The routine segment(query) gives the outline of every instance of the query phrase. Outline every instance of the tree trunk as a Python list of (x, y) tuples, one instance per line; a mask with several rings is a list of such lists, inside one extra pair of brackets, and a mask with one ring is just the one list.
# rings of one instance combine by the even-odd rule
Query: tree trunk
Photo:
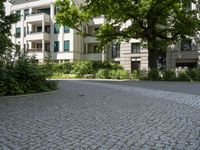
[(148, 58), (149, 66), (150, 70), (155, 69), (157, 69), (157, 64), (158, 54), (158, 50), (155, 45), (153, 41), (148, 41), (148, 54), (149, 54)]

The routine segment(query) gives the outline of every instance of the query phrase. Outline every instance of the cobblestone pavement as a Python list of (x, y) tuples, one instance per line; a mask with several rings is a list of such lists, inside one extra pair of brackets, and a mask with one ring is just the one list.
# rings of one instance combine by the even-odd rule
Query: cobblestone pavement
[(109, 84), (100, 82), (76, 81), (60, 81), (60, 90), (49, 93), (31, 96), (0, 98), (0, 150), (42, 149), (53, 150), (72, 150), (70, 149), (79, 150), (85, 149), (88, 150), (109, 150), (138, 150), (142, 149), (146, 150), (151, 149), (159, 150), (161, 149), (168, 150), (172, 149), (177, 150), (200, 150), (200, 96), (196, 95), (179, 93), (141, 88), (120, 83), (116, 84)]

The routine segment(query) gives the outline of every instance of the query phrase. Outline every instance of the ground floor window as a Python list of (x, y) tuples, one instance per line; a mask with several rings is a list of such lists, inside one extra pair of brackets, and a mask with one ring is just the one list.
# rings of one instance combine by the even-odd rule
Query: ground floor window
[(70, 48), (70, 42), (71, 41), (67, 40), (65, 41), (64, 42), (64, 52), (69, 52)]
[(59, 41), (55, 41), (54, 44), (54, 52), (58, 52), (59, 50)]
[(189, 68), (187, 69), (197, 68), (197, 62), (177, 62), (176, 65), (177, 68), (181, 68), (179, 67), (184, 68)]
[(141, 62), (139, 61), (132, 61), (131, 64), (131, 71), (138, 70), (140, 70), (140, 66)]

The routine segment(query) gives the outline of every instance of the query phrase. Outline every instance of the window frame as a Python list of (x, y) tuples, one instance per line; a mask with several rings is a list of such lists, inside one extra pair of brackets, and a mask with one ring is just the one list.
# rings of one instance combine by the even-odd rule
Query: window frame
[[(64, 33), (70, 33), (70, 28), (68, 26), (64, 26)], [(66, 30), (66, 28), (67, 28), (67, 29)]]
[[(141, 53), (141, 43), (139, 42), (135, 43), (131, 43), (131, 53)], [(134, 47), (134, 45), (137, 45), (137, 47)], [(139, 46), (138, 47), (138, 45), (139, 45)]]
[[(54, 52), (59, 52), (60, 46), (60, 45), (59, 41), (54, 41)], [(57, 45), (57, 49), (56, 50), (56, 45)], [(56, 43), (57, 43), (57, 44), (56, 44)]]
[[(69, 52), (70, 50), (70, 40), (64, 40), (64, 52)], [(68, 42), (68, 49), (65, 48), (65, 43)]]
[[(58, 23), (54, 23), (54, 34), (59, 34), (60, 32), (60, 25)], [(57, 27), (58, 27), (59, 28), (57, 28)], [(58, 29), (58, 32), (57, 30)]]

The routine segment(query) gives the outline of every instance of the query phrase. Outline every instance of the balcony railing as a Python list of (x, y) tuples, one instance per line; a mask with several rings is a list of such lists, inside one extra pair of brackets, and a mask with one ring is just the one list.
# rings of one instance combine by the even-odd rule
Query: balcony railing
[[(34, 53), (41, 53), (42, 52), (42, 48), (32, 48), (27, 50), (29, 51), (27, 52)], [(49, 48), (45, 48), (45, 52), (50, 52), (50, 49)]]
[[(43, 33), (42, 31), (40, 32), (35, 31), (37, 32), (34, 31), (28, 31), (27, 34), (38, 34)], [(49, 32), (47, 31), (43, 32), (45, 33), (49, 33), (50, 35), (50, 30)]]
[(28, 52), (32, 53), (41, 52), (42, 52), (42, 48), (30, 48), (32, 49), (28, 49)]

